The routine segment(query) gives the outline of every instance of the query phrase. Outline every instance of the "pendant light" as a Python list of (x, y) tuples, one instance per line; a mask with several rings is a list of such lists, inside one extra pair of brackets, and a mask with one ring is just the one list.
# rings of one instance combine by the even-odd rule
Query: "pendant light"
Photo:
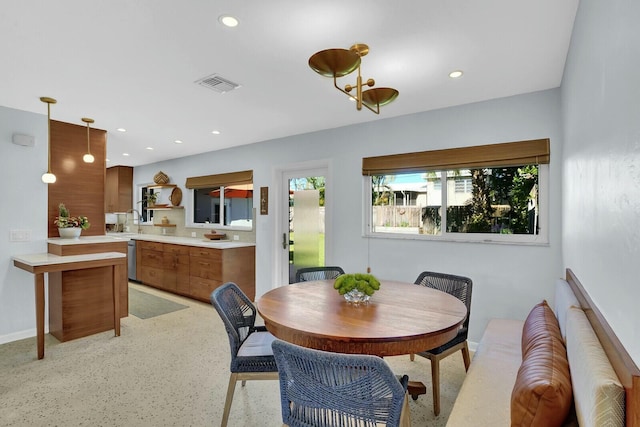
[(46, 173), (42, 175), (42, 181), (47, 184), (56, 183), (56, 177), (51, 171), (51, 132), (50, 105), (58, 102), (54, 99), (49, 97), (41, 97), (40, 100), (45, 103), (47, 103), (48, 119), (48, 168)]
[(87, 152), (83, 157), (83, 161), (86, 163), (93, 163), (94, 161), (94, 156), (91, 154), (90, 149), (90, 123), (94, 123), (94, 120), (90, 118), (82, 118), (81, 120), (87, 124)]
[[(369, 53), (369, 47), (365, 44), (355, 44), (349, 49), (328, 49), (320, 51), (310, 57), (308, 63), (311, 69), (323, 76), (334, 79), (334, 87), (356, 102), (356, 106), (357, 110), (361, 110), (363, 106), (369, 110), (376, 114), (380, 114), (380, 107), (388, 104), (397, 98), (399, 93), (396, 89), (385, 87), (381, 87), (371, 88), (375, 85), (375, 79), (369, 79), (364, 82), (360, 71), (361, 59)], [(337, 79), (348, 75), (357, 70), (357, 79), (355, 85), (347, 84), (343, 89), (337, 85)], [(365, 90), (361, 90), (366, 86), (372, 89)], [(351, 93), (355, 88), (355, 94)]]

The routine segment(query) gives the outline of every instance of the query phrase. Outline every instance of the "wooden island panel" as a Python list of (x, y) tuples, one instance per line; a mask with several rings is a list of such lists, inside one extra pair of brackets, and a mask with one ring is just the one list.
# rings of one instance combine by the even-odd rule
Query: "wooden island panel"
[[(107, 252), (118, 252), (128, 254), (128, 245), (126, 241), (114, 241), (116, 240), (102, 243), (83, 243), (59, 245), (61, 244), (48, 243), (48, 248), (47, 252), (55, 255), (64, 256), (89, 254), (93, 254)], [(126, 266), (118, 270), (120, 275), (116, 279), (120, 287), (120, 317), (128, 317), (128, 274)], [(68, 282), (66, 276), (68, 272), (60, 272), (49, 275), (59, 282), (59, 286), (67, 287)], [(87, 286), (93, 286), (95, 281), (93, 278), (95, 274), (91, 269), (85, 269), (76, 274), (87, 274), (87, 279), (85, 282)], [(62, 311), (62, 307), (51, 305), (51, 295), (50, 298), (50, 321), (51, 319), (52, 311), (58, 310)], [(75, 281), (76, 279), (69, 276), (69, 281)], [(107, 304), (111, 300), (110, 295), (107, 300)], [(114, 327), (112, 323), (110, 328), (104, 329), (107, 330)], [(56, 279), (57, 274), (62, 277)], [(61, 288), (59, 292), (64, 292)], [(111, 286), (110, 280), (108, 285)]]

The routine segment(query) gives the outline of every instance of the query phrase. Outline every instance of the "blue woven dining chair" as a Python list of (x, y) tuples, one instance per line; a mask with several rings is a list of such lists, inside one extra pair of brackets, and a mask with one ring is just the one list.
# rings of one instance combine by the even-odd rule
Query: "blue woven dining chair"
[(272, 345), (280, 376), (280, 385), (282, 420), (284, 424), (290, 427), (312, 426), (316, 427), (359, 426), (366, 427), (381, 426), (410, 426), (409, 406), (406, 393), (408, 380), (406, 374), (400, 381), (383, 359), (373, 355), (355, 355), (327, 352), (302, 347), (276, 339)]
[[(465, 366), (465, 370), (468, 370), (470, 363), (470, 358), (467, 340), (470, 315), (472, 288), (472, 280), (467, 277), (435, 272), (426, 271), (421, 273), (416, 280), (415, 284), (439, 290), (454, 296), (460, 300), (466, 305), (467, 311), (467, 315), (457, 334), (453, 339), (439, 347), (427, 350), (417, 353), (418, 355), (429, 359), (431, 363), (433, 402), (435, 416), (439, 415), (440, 409), (439, 376), (439, 364), (440, 360), (458, 351), (462, 351), (463, 361)], [(414, 354), (409, 357), (414, 361)], [(412, 396), (415, 400), (418, 396)]]
[(278, 371), (271, 345), (275, 337), (262, 326), (255, 326), (256, 310), (254, 306), (248, 298), (236, 284), (228, 282), (214, 290), (210, 296), (210, 300), (223, 321), (229, 340), (231, 352), (230, 376), (221, 425), (225, 427), (228, 421), (230, 410), (237, 381), (242, 381), (243, 387), (247, 380), (278, 380)]
[(337, 278), (340, 275), (345, 274), (344, 270), (338, 266), (323, 266), (319, 267), (311, 267), (303, 268), (299, 269), (296, 273), (296, 282), (300, 282), (322, 280), (329, 280)]

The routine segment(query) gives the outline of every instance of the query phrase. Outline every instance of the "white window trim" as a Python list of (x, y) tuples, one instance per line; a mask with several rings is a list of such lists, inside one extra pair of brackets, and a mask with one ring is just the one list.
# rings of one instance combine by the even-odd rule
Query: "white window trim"
[[(539, 231), (538, 235), (519, 234), (475, 233), (447, 233), (444, 229), (440, 235), (389, 233), (376, 233), (371, 231), (372, 211), (371, 178), (363, 175), (363, 201), (364, 211), (362, 236), (369, 238), (438, 241), (453, 242), (499, 244), (548, 246), (549, 242), (549, 177), (550, 173), (549, 164), (538, 164), (538, 180), (540, 200), (539, 213)], [(443, 197), (443, 206), (446, 206), (446, 191), (442, 191)]]
[[(252, 231), (255, 221), (255, 197), (253, 203), (254, 208), (252, 210), (253, 214), (252, 225), (248, 227), (224, 225), (219, 223), (197, 223), (193, 222), (193, 209), (194, 189), (190, 189), (186, 192), (185, 209), (185, 227), (190, 228), (206, 229), (213, 228), (223, 230)], [(220, 214), (221, 219), (224, 223), (224, 208)]]

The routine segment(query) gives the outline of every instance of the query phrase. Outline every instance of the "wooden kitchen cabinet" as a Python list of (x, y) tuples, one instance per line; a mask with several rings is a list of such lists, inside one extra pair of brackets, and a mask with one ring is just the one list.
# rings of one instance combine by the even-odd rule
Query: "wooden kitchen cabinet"
[(140, 241), (137, 244), (137, 250), (140, 254), (139, 261), (139, 272), (138, 279), (145, 284), (156, 287), (161, 288), (163, 287), (163, 270), (164, 268), (163, 243)]
[(255, 246), (219, 249), (138, 240), (138, 278), (142, 283), (168, 291), (203, 301), (208, 303), (211, 292), (224, 283), (231, 281), (237, 284), (250, 299), (255, 299)]
[(193, 247), (190, 250), (190, 290), (193, 298), (208, 301), (213, 290), (227, 282), (235, 282), (251, 301), (255, 300), (255, 247), (242, 247), (221, 249)]
[(163, 265), (164, 271), (162, 288), (166, 290), (184, 295), (189, 295), (189, 273), (190, 269), (189, 254), (189, 248), (181, 245), (167, 244), (163, 244)]
[(125, 166), (115, 166), (106, 169), (105, 186), (105, 212), (109, 213), (120, 212), (126, 212), (133, 208), (133, 168)]

